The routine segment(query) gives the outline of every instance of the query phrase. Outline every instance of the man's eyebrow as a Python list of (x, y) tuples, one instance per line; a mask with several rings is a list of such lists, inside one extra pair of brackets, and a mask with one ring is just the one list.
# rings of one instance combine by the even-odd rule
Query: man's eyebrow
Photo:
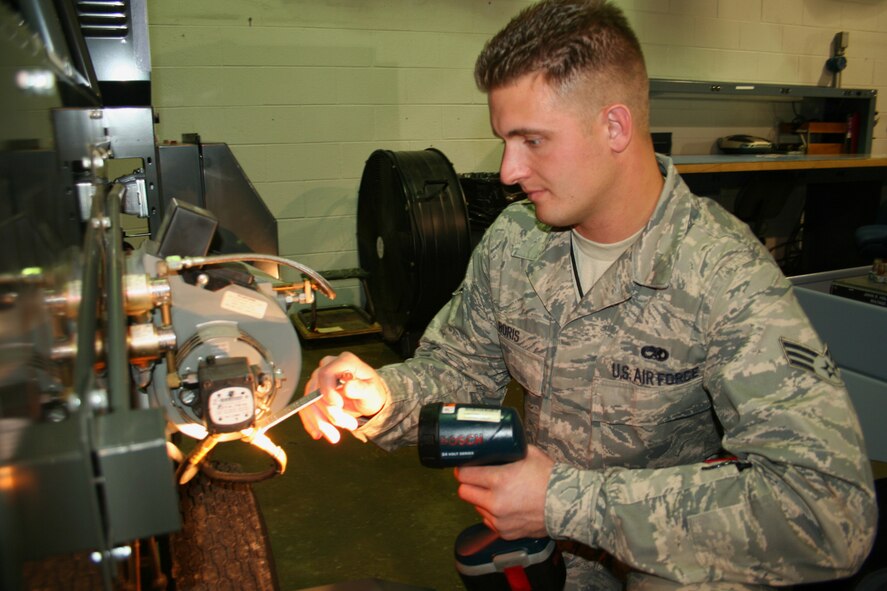
[(505, 133), (504, 138), (508, 138), (525, 136), (534, 135), (546, 135), (546, 132), (540, 129), (526, 128), (517, 128), (509, 131)]

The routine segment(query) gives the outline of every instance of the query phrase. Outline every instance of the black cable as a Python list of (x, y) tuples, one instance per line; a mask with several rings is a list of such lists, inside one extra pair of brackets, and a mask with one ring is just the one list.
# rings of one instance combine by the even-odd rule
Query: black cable
[(232, 482), (242, 482), (251, 483), (266, 480), (280, 473), (278, 465), (275, 463), (265, 470), (245, 473), (244, 472), (228, 471), (214, 466), (215, 462), (204, 461), (199, 469), (211, 479)]

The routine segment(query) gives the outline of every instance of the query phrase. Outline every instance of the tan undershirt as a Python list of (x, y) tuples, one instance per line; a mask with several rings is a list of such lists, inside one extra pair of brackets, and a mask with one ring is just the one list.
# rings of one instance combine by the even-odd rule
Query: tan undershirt
[(577, 300), (581, 298), (600, 278), (613, 263), (623, 254), (640, 235), (641, 229), (633, 235), (619, 242), (608, 244), (599, 243), (586, 239), (573, 229), (571, 235), (573, 255), (575, 270), (579, 280), (577, 285), (574, 273), (574, 283), (576, 290)]

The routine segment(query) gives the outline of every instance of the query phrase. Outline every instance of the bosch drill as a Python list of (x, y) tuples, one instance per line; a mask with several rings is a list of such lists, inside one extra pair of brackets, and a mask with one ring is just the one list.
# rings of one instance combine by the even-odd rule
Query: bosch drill
[[(501, 465), (526, 458), (527, 445), (523, 427), (514, 408), (466, 404), (432, 403), (423, 406), (420, 412), (418, 431), (418, 445), (420, 461), (425, 467), (442, 468), (464, 466)], [(503, 540), (483, 524), (476, 524), (461, 532), (455, 543), (456, 568), (468, 591), (562, 591), (565, 581), (565, 567), (555, 542), (549, 538), (524, 538), (516, 540)]]

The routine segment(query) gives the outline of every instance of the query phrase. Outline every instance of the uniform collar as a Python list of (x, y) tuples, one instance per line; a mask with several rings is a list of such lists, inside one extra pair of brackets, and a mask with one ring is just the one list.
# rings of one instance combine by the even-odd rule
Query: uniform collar
[[(677, 246), (686, 233), (692, 201), (686, 197), (692, 195), (679, 176), (670, 158), (656, 154), (657, 161), (665, 177), (663, 187), (653, 214), (638, 239), (629, 249), (605, 274), (583, 299), (581, 307), (589, 312), (627, 299), (630, 295), (628, 284), (632, 282), (655, 289), (663, 289), (669, 285), (677, 253)], [(529, 232), (521, 243), (515, 246), (514, 256), (527, 260), (527, 274), (535, 290), (549, 311), (565, 320), (576, 307), (575, 294), (564, 285), (572, 285), (572, 272), (569, 252), (570, 231), (553, 229), (536, 221), (539, 232)]]
[(642, 234), (630, 250), (630, 255), (632, 280), (636, 283), (655, 289), (667, 288), (670, 282), (679, 246), (687, 232), (693, 203), (690, 191), (677, 172), (671, 159), (665, 156), (657, 154), (657, 161), (665, 177), (663, 187), (656, 207)]

